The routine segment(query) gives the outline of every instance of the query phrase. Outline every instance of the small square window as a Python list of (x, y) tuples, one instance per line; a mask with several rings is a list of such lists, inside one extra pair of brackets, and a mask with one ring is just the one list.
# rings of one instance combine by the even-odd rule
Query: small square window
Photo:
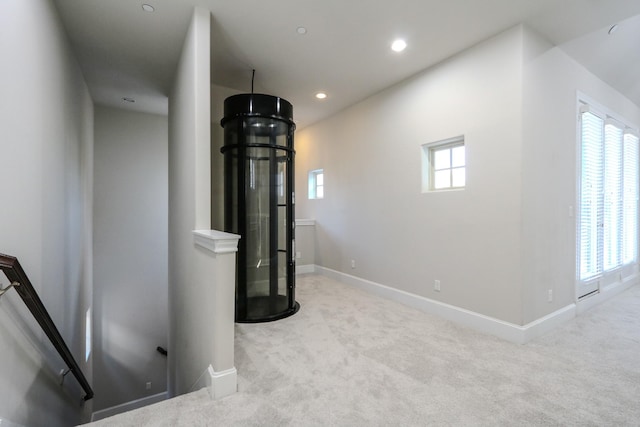
[(466, 184), (466, 158), (464, 141), (464, 137), (460, 136), (442, 141), (423, 145), (422, 148), (423, 168), (422, 181), (422, 188), (424, 192), (464, 188)]
[(308, 182), (309, 188), (309, 199), (322, 199), (324, 196), (324, 176), (323, 169), (318, 169), (309, 172)]

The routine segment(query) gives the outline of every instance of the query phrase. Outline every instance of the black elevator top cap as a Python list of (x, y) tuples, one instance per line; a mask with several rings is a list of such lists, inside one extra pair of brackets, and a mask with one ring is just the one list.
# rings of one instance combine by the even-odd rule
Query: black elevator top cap
[(221, 121), (222, 127), (229, 120), (238, 117), (261, 117), (279, 119), (287, 122), (291, 125), (295, 126), (293, 119), (293, 107), (291, 103), (282, 98), (270, 95), (262, 94), (238, 94), (226, 98), (224, 102), (224, 117)]

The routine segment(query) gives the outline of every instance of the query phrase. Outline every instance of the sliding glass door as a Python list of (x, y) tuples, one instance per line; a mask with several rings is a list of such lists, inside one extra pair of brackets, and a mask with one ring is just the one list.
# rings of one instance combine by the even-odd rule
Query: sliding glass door
[(597, 111), (587, 105), (583, 105), (580, 114), (580, 166), (579, 215), (577, 243), (578, 260), (577, 265), (578, 287), (578, 298), (599, 290), (601, 286), (621, 280), (637, 264), (638, 254), (638, 197), (639, 193), (638, 152), (638, 136), (636, 131), (626, 126), (621, 122)]

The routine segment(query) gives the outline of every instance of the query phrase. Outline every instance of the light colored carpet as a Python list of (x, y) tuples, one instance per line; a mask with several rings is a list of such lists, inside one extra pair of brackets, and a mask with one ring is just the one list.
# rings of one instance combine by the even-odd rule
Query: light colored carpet
[(299, 277), (297, 284), (297, 299), (303, 308), (295, 316), (272, 323), (236, 325), (236, 365), (239, 376), (239, 393), (217, 401), (210, 401), (206, 389), (91, 424), (95, 426), (481, 426), (561, 425), (566, 426), (640, 426), (640, 286), (636, 286), (527, 345), (517, 345), (461, 327), (441, 319), (344, 285), (321, 276)]

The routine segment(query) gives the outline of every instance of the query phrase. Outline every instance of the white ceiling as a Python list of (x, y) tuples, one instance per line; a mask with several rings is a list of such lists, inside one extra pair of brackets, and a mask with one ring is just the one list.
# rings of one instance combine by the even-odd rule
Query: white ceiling
[[(294, 104), (294, 118), (300, 128), (333, 114), (456, 53), (521, 22), (538, 31), (640, 106), (640, 0), (396, 0), (392, 1), (346, 0), (54, 0), (96, 103), (166, 114), (168, 93), (194, 5), (204, 7), (212, 12), (212, 83), (250, 92), (252, 68), (256, 70), (255, 91), (283, 97)], [(395, 37), (405, 37), (409, 47), (399, 55), (388, 48)], [(313, 96), (317, 91), (325, 91), (329, 97), (321, 102)], [(149, 13), (142, 10), (143, 2), (152, 5), (156, 11)], [(606, 32), (616, 22), (620, 27), (612, 36)], [(298, 34), (296, 30), (300, 25), (308, 29), (305, 35)], [(135, 98), (135, 103), (124, 103), (122, 97)]]

